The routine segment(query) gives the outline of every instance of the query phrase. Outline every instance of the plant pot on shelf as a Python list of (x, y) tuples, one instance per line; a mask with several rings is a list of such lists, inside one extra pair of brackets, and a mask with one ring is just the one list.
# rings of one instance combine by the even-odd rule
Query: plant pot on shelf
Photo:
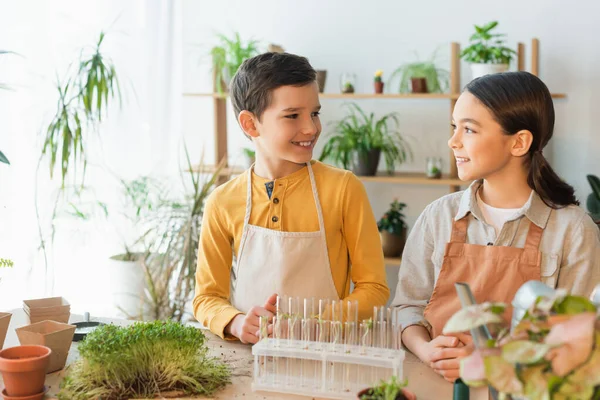
[[(393, 400), (414, 400), (417, 398), (412, 393), (405, 389), (402, 389), (402, 391), (396, 395), (395, 399)], [(362, 396), (370, 396), (372, 397), (368, 397), (369, 399), (374, 398), (373, 396), (369, 394), (372, 393), (373, 388), (366, 388), (357, 393), (357, 398), (358, 400), (362, 399)], [(386, 399), (388, 398), (381, 397), (382, 400)]]
[(321, 93), (323, 93), (325, 88), (327, 74), (327, 70), (316, 70), (316, 74), (319, 91)]
[(412, 93), (428, 93), (428, 90), (426, 78), (420, 77), (421, 78), (417, 77), (415, 78), (411, 78), (411, 89)]
[(34, 345), (32, 346), (18, 346), (5, 349), (0, 352), (0, 372), (2, 375), (6, 393), (9, 396), (18, 396), (23, 397), (36, 395), (43, 393), (47, 367), (50, 361), (51, 350), (47, 347)]
[(405, 245), (406, 239), (406, 229), (403, 230), (401, 235), (396, 235), (384, 230), (380, 232), (381, 239), (384, 256), (387, 258), (393, 258), (401, 256)]
[(67, 324), (70, 316), (70, 305), (67, 300), (61, 297), (53, 297), (51, 298), (46, 298), (26, 300), (23, 301), (23, 308), (28, 317), (31, 324), (46, 320), (50, 320)]
[(474, 79), (485, 75), (504, 72), (508, 71), (509, 65), (507, 64), (500, 64), (478, 63), (471, 63), (470, 66), (472, 74), (472, 79)]
[(10, 322), (12, 315), (11, 313), (0, 313), (0, 349), (2, 349), (6, 336)]
[(374, 89), (376, 94), (382, 94), (383, 92), (384, 86), (384, 82), (380, 81), (375, 81), (374, 84)]
[(358, 176), (372, 176), (376, 175), (381, 153), (381, 149), (373, 149), (365, 153), (359, 152), (356, 163), (352, 171)]
[(15, 329), (21, 345), (36, 345), (45, 346), (51, 349), (50, 360), (47, 369), (47, 373), (55, 372), (64, 368), (73, 338), (76, 326), (60, 323), (53, 321), (44, 321)]

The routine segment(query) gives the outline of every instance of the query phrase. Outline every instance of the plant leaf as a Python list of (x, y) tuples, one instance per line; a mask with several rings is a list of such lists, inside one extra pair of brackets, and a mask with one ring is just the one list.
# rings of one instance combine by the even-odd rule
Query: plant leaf
[(551, 345), (543, 344), (525, 340), (516, 340), (508, 343), (502, 347), (502, 355), (506, 361), (514, 364), (518, 363), (525, 364), (530, 364), (535, 363), (541, 360), (551, 348)]
[(0, 151), (0, 162), (10, 165), (10, 163), (7, 157)]
[(539, 366), (533, 366), (523, 369), (521, 373), (521, 378), (524, 383), (524, 394), (528, 399), (543, 400), (551, 400), (548, 382), (548, 378), (544, 372), (547, 367), (546, 365), (541, 365)]
[(443, 334), (461, 333), (466, 332), (484, 325), (490, 324), (503, 323), (504, 321), (500, 315), (503, 312), (506, 305), (502, 303), (494, 303), (486, 302), (481, 304), (477, 304), (463, 308), (453, 315), (447, 322), (443, 330)]
[(502, 392), (512, 394), (521, 394), (523, 391), (523, 386), (521, 382), (518, 378), (514, 366), (508, 362), (501, 356), (492, 355), (484, 357), (485, 374), (488, 381), (492, 386)]

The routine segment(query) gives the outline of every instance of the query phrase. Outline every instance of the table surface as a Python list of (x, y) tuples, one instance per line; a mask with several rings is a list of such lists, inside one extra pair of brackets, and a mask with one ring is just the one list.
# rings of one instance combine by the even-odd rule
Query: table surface
[[(300, 396), (281, 393), (259, 392), (253, 392), (251, 388), (253, 369), (253, 357), (251, 353), (251, 347), (238, 342), (224, 341), (208, 331), (204, 331), (211, 355), (220, 358), (232, 368), (231, 383), (215, 395), (215, 399), (278, 399), (303, 400), (311, 397)], [(432, 370), (409, 353), (405, 353), (405, 358), (403, 362), (403, 379), (408, 379), (408, 388), (414, 392), (419, 400), (429, 400), (452, 399), (452, 384), (447, 382)], [(15, 346), (19, 344), (15, 329), (29, 324), (28, 317), (22, 309), (11, 311), (12, 315), (4, 346), (4, 348)], [(59, 390), (59, 385), (66, 373), (64, 369), (46, 376), (46, 385), (49, 389), (46, 399), (54, 399)], [(471, 399), (478, 400), (488, 400), (488, 392), (486, 387), (475, 390), (471, 388)], [(130, 325), (133, 321), (120, 319), (98, 318), (92, 318), (92, 320), (123, 326)], [(67, 360), (67, 366), (75, 361), (79, 356), (77, 349), (77, 343), (73, 342)], [(70, 323), (83, 321), (83, 316), (72, 314), (69, 319)]]

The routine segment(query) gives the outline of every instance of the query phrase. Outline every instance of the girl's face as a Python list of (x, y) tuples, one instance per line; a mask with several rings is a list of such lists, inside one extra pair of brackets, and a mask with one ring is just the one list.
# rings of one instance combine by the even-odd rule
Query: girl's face
[(515, 161), (512, 153), (517, 135), (506, 135), (499, 124), (494, 119), (490, 111), (473, 95), (465, 90), (458, 99), (453, 112), (452, 124), (454, 132), (448, 143), (456, 159), (459, 178), (464, 181), (489, 178), (508, 171), (508, 166)]

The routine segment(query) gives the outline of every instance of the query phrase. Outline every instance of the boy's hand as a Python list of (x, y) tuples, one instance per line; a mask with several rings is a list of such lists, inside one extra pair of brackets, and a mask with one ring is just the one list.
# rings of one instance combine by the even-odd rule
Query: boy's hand
[(429, 354), (429, 364), (431, 368), (449, 382), (453, 382), (460, 377), (460, 360), (465, 357), (471, 354), (474, 349), (471, 336), (466, 334), (458, 334), (454, 336), (444, 336), (445, 339), (440, 340), (443, 342), (449, 339), (456, 339), (456, 341), (452, 340), (447, 341), (451, 344), (458, 343), (454, 346), (440, 346), (432, 348)]
[[(273, 294), (268, 298), (263, 307), (256, 306), (250, 309), (246, 315), (242, 314), (238, 314), (226, 327), (226, 332), (238, 338), (243, 344), (254, 344), (258, 342), (259, 338), (259, 326), (260, 316), (267, 316), (270, 323), (271, 322), (276, 310), (276, 301), (277, 295)], [(272, 326), (269, 326), (269, 333), (272, 333)]]

